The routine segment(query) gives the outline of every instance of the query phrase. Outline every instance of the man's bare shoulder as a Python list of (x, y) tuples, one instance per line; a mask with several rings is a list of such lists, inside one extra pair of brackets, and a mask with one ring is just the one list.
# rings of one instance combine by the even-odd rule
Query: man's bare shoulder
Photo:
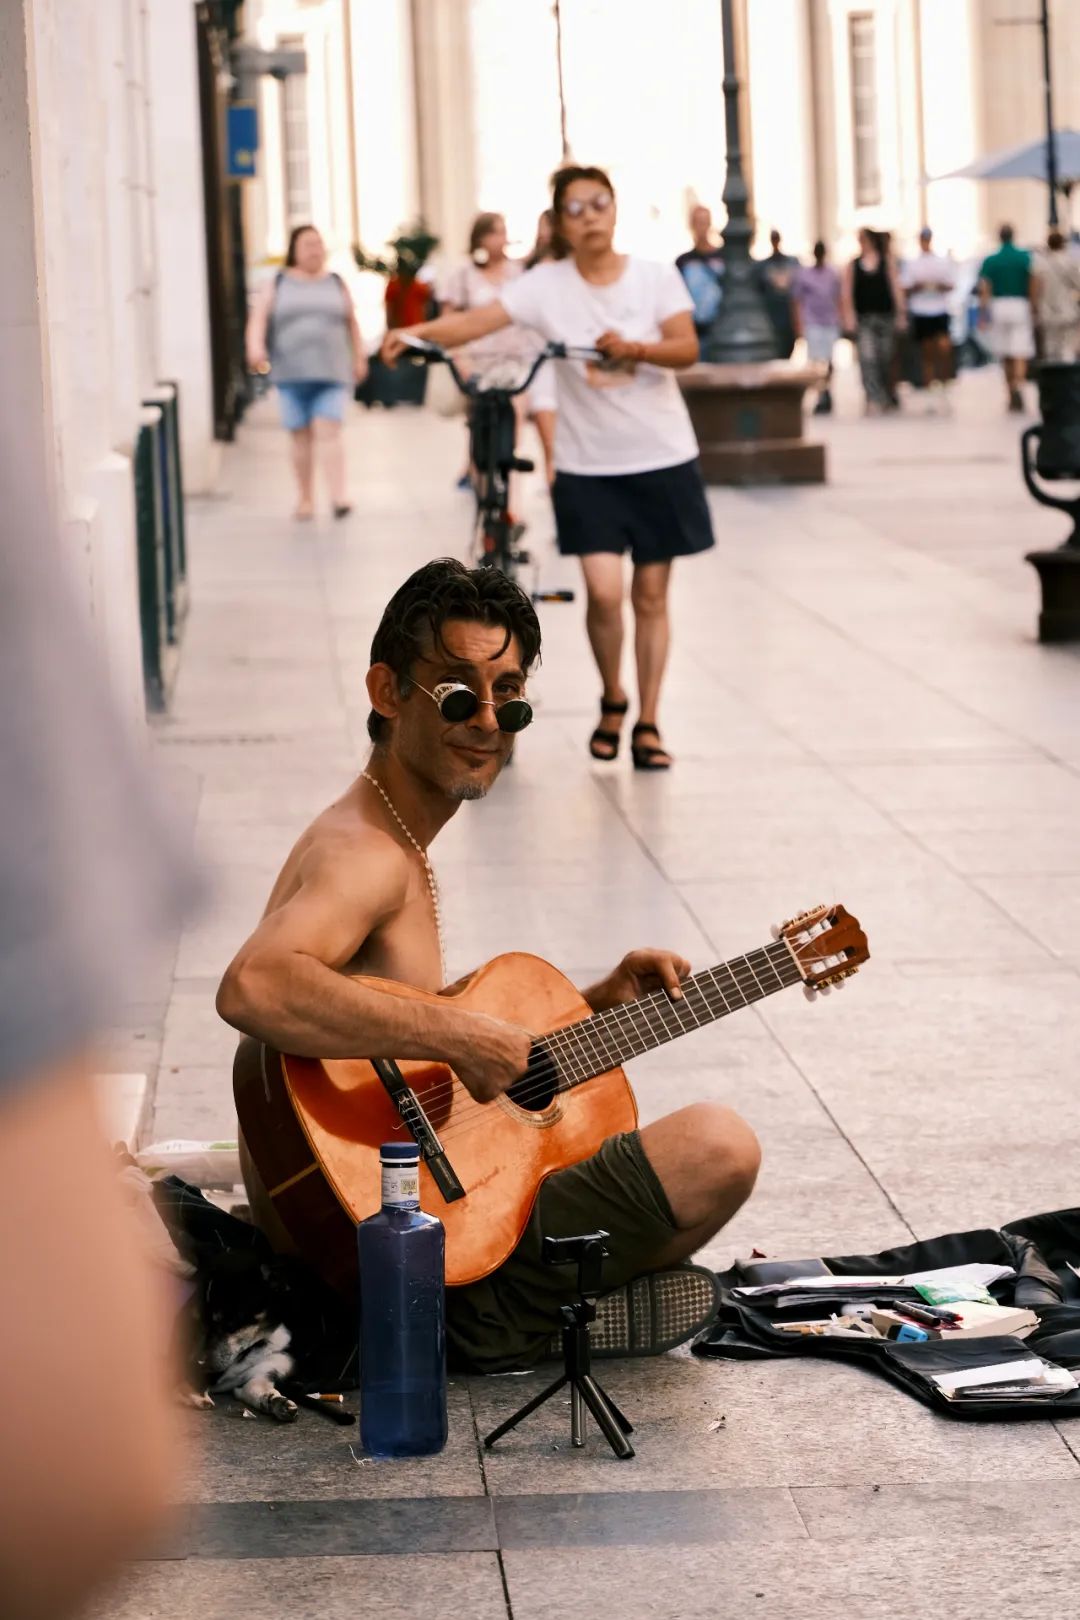
[(410, 880), (410, 864), (406, 851), (385, 829), (375, 826), (339, 803), (322, 812), (300, 837), (287, 859), (268, 903), (268, 914), (302, 891), (309, 894), (333, 893), (342, 901), (377, 898), (386, 909), (404, 901)]

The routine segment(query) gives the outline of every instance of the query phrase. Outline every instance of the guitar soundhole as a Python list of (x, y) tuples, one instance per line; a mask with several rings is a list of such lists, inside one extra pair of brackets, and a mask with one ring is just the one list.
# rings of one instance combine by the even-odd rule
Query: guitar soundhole
[(558, 1072), (550, 1053), (538, 1042), (533, 1048), (526, 1074), (511, 1087), (507, 1094), (510, 1100), (525, 1110), (539, 1113), (549, 1107), (558, 1088)]

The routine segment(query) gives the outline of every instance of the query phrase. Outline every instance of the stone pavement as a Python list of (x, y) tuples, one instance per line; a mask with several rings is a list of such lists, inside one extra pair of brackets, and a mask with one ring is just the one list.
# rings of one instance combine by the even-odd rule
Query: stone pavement
[[(1080, 846), (1080, 654), (1035, 644), (1036, 586), (1022, 552), (1061, 539), (1061, 523), (1026, 497), (1017, 470), (1017, 419), (1003, 416), (996, 375), (964, 376), (955, 419), (860, 420), (844, 380), (841, 416), (826, 425), (832, 482), (825, 489), (712, 492), (718, 549), (675, 570), (675, 646), (664, 717), (677, 768), (653, 779), (586, 758), (597, 693), (576, 605), (542, 608), (546, 641), (537, 722), (490, 801), (465, 807), (434, 848), (449, 921), (451, 975), (511, 947), (538, 951), (584, 982), (637, 943), (665, 943), (702, 966), (765, 941), (773, 921), (823, 899), (841, 899), (867, 927), (874, 959), (839, 998), (778, 997), (633, 1067), (643, 1117), (700, 1097), (723, 1099), (751, 1120), (765, 1151), (753, 1201), (706, 1252), (718, 1266), (754, 1247), (779, 1256), (876, 1247), (1077, 1202)], [(173, 1546), (128, 1574), (101, 1614), (250, 1620), (425, 1613), (530, 1620), (617, 1607), (624, 1620), (760, 1614), (768, 1619), (929, 1606), (959, 1619), (1064, 1614), (1080, 1507), (1080, 1425), (949, 1423), (858, 1370), (836, 1365), (700, 1362), (681, 1355), (611, 1366), (604, 1377), (636, 1425), (637, 1461), (618, 1464), (594, 1435), (584, 1453), (569, 1450), (566, 1408), (548, 1407), (488, 1456), (475, 1439), (539, 1386), (532, 1376), (454, 1383), (449, 1447), (440, 1458), (391, 1466), (356, 1457), (358, 1439), (311, 1416), (285, 1432), (222, 1410), (191, 1421), (198, 1449), (178, 1480), (178, 1497), (206, 1506)], [(192, 611), (173, 705), (156, 747), (218, 885), (213, 903), (145, 994), (116, 1067), (159, 1067), (153, 1135), (233, 1134), (229, 1071), (233, 1037), (213, 1013), (217, 976), (258, 915), (278, 864), (305, 821), (348, 782), (364, 752), (366, 648), (384, 600), (410, 569), (433, 553), (462, 553), (468, 501), (451, 490), (461, 459), (460, 425), (402, 411), (358, 418), (350, 429), (358, 508), (346, 524), (292, 525), (282, 435), (262, 406), (229, 456), (227, 494), (191, 508)], [(541, 544), (543, 583), (573, 583), (572, 572)], [(544, 497), (533, 490), (534, 533), (547, 540)]]

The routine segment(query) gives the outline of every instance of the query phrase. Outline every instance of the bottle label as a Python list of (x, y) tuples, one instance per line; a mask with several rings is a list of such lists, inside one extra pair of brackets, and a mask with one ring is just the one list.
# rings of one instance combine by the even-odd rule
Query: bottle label
[(385, 1208), (419, 1209), (419, 1164), (382, 1163), (382, 1203)]

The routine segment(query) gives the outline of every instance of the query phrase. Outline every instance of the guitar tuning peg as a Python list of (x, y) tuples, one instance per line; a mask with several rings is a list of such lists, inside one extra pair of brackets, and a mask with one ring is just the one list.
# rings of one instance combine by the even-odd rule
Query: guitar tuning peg
[(818, 992), (816, 987), (804, 981), (803, 988), (804, 995), (808, 1001), (813, 1002)]
[(782, 929), (780, 924), (773, 924), (770, 930), (771, 936), (774, 941), (778, 941), (781, 936)]
[(826, 982), (819, 986), (819, 993), (823, 996), (828, 996), (832, 991), (833, 987), (832, 983)]

